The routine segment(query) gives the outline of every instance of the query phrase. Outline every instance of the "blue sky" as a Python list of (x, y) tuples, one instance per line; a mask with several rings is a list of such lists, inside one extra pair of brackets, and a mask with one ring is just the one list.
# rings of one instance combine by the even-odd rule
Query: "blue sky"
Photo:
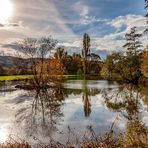
[[(0, 51), (6, 54), (12, 54), (14, 51), (11, 45), (15, 42), (27, 37), (38, 37), (51, 35), (59, 41), (59, 45), (63, 46), (70, 52), (79, 52), (82, 47), (82, 37), (85, 32), (89, 34), (91, 38), (91, 49), (97, 53), (101, 50), (101, 53), (106, 51), (123, 50), (122, 46), (125, 42), (124, 39), (125, 33), (129, 31), (131, 27), (136, 25), (138, 28), (138, 32), (143, 31), (146, 26), (146, 21), (143, 16), (146, 14), (146, 10), (144, 10), (144, 0), (24, 0), (9, 0), (12, 4), (13, 8), (13, 12), (11, 17), (4, 23), (0, 22)], [(141, 39), (145, 46), (148, 40), (146, 36)]]

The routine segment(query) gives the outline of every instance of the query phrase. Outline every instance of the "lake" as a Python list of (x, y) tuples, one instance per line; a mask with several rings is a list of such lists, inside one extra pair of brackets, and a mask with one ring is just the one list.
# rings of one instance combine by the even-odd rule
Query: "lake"
[(26, 90), (15, 89), (15, 85), (22, 82), (6, 82), (0, 85), (0, 143), (5, 142), (11, 136), (14, 140), (18, 140), (22, 139), (27, 141), (33, 145), (40, 143), (48, 144), (50, 140), (58, 141), (64, 143), (70, 142), (75, 143), (82, 141), (84, 137), (91, 138), (93, 132), (97, 137), (102, 136), (108, 131), (112, 129), (114, 130), (114, 134), (117, 135), (120, 133), (127, 132), (127, 131), (133, 121), (139, 122), (137, 123), (147, 126), (148, 122), (148, 88), (142, 87), (137, 87), (130, 85), (120, 84), (116, 82), (112, 82), (104, 80), (66, 80), (66, 81), (59, 83), (54, 87), (50, 89), (42, 90), (34, 90), (30, 91)]

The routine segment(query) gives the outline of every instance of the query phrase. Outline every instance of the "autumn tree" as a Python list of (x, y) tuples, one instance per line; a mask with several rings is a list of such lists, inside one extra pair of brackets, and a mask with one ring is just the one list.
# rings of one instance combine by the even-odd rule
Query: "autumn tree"
[[(56, 63), (59, 63), (60, 64), (59, 67), (61, 70), (60, 71), (63, 69), (64, 74), (66, 72), (66, 67), (65, 67), (64, 62), (67, 57), (67, 53), (63, 47), (58, 47), (58, 48), (57, 47), (55, 53), (54, 53), (54, 61), (56, 61)], [(60, 73), (61, 73), (61, 72)]]
[(148, 75), (148, 46), (147, 49), (143, 54), (142, 59), (141, 70), (144, 75)]
[(87, 74), (89, 70), (88, 69), (89, 66), (87, 65), (89, 64), (88, 61), (88, 56), (90, 52), (90, 38), (88, 34), (86, 32), (83, 37), (83, 47), (82, 51), (83, 63), (83, 68), (84, 74)]
[(22, 42), (18, 43), (18, 48), (19, 52), (21, 52), (25, 57), (29, 59), (32, 68), (31, 69), (31, 70), (33, 74), (33, 81), (35, 86), (40, 87), (45, 87), (47, 85), (48, 81), (48, 77), (45, 76), (48, 76), (44, 74), (44, 72), (45, 64), (50, 53), (50, 51), (54, 49), (57, 43), (58, 42), (51, 37), (43, 37), (39, 39), (31, 38), (24, 39)]
[[(147, 75), (148, 73), (148, 45), (147, 48), (145, 52), (143, 53), (142, 58), (141, 70), (144, 75)], [(147, 19), (147, 27), (144, 31), (144, 34), (147, 34), (148, 32), (148, 12), (145, 16)], [(148, 0), (145, 0), (145, 9), (148, 9)]]

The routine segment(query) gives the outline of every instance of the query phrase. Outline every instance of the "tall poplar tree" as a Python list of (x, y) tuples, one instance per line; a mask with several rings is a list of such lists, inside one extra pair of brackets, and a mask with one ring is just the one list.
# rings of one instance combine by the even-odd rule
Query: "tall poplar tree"
[(88, 67), (89, 69), (88, 56), (90, 52), (90, 38), (88, 34), (86, 32), (83, 37), (83, 47), (82, 51), (83, 63), (83, 68), (84, 74), (87, 74), (89, 70)]

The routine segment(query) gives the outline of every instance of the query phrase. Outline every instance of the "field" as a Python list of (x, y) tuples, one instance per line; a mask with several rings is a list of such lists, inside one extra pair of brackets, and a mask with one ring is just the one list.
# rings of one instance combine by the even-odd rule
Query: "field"
[(33, 77), (30, 75), (15, 75), (11, 76), (0, 76), (0, 81), (9, 81), (18, 80), (27, 79)]

